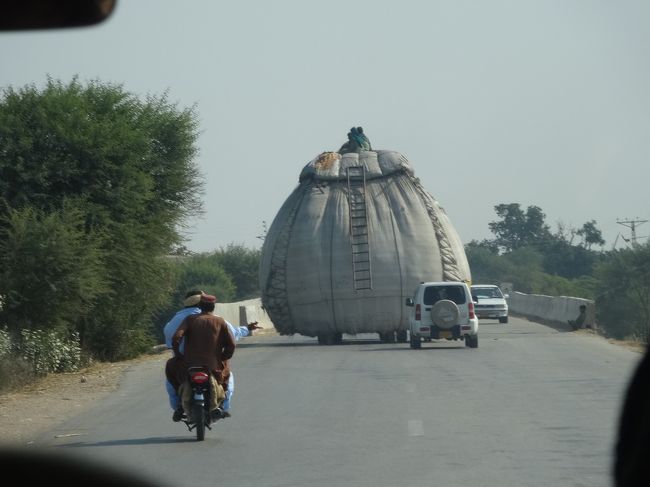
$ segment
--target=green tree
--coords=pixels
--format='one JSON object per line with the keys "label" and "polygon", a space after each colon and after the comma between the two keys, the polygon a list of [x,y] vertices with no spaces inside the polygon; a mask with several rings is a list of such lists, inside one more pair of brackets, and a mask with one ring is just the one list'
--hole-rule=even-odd
{"label": "green tree", "polygon": [[595,245],[603,246],[605,243],[601,232],[596,226],[596,220],[591,220],[585,223],[584,223],[582,227],[576,231],[576,234],[582,237],[584,247],[590,249],[592,245],[597,244]]}
{"label": "green tree", "polygon": [[167,259],[172,269],[173,275],[171,280],[173,287],[168,301],[157,310],[155,323],[156,335],[159,339],[163,338],[162,331],[165,325],[181,307],[186,291],[193,289],[200,289],[209,294],[215,295],[219,302],[230,302],[234,301],[236,287],[231,277],[221,266],[213,253],[200,253],[184,256],[170,255]]}
{"label": "green tree", "polygon": [[538,247],[543,256],[543,268],[546,273],[572,279],[582,276],[588,276],[592,274],[594,265],[600,258],[599,254],[581,246],[572,245],[565,240],[558,238],[549,238]]}
{"label": "green tree", "polygon": [[[168,101],[167,94],[140,99],[118,85],[92,81],[84,85],[76,78],[68,83],[49,79],[42,90],[30,85],[17,89],[4,89],[0,101],[0,201],[0,215],[5,226],[11,211],[29,207],[46,214],[59,211],[67,200],[78,201],[83,213],[83,228],[88,235],[103,235],[100,248],[103,278],[109,287],[92,311],[77,322],[82,341],[103,358],[116,359],[134,355],[145,347],[151,332],[151,315],[166,302],[171,291],[169,262],[164,258],[174,246],[182,245],[184,224],[188,216],[200,215],[203,184],[194,160],[197,151],[198,123],[193,109],[180,109]],[[19,263],[11,264],[14,276],[20,274]],[[36,299],[34,293],[23,293]]]}
{"label": "green tree", "polygon": [[68,201],[61,209],[49,213],[29,207],[7,211],[0,219],[0,296],[4,296],[5,303],[0,310],[0,319],[16,337],[22,329],[74,331],[78,320],[87,316],[96,304],[96,300],[108,290],[101,249],[105,237],[97,232],[86,232],[83,210]]}
{"label": "green tree", "polygon": [[528,206],[525,212],[521,209],[520,204],[516,203],[500,204],[494,207],[497,215],[502,220],[490,222],[488,226],[495,236],[495,242],[498,247],[506,251],[513,250],[525,246],[534,245],[549,238],[550,234],[549,227],[545,223],[545,215],[539,207],[535,206]]}
{"label": "green tree", "polygon": [[512,282],[515,290],[527,293],[557,296],[562,295],[588,298],[592,299],[595,293],[596,281],[590,276],[582,276],[578,278],[569,278],[558,275],[549,274],[545,270],[547,256],[537,247],[521,247],[513,251],[500,254],[489,244],[479,243],[474,241],[465,246],[466,253],[472,274],[473,283],[491,283]]}
{"label": "green tree", "polygon": [[498,285],[500,282],[505,281],[505,276],[512,274],[512,265],[500,256],[497,248],[488,241],[485,240],[481,242],[472,241],[465,246],[465,251],[471,271],[472,278],[472,282],[477,284],[482,283],[493,283]]}
{"label": "green tree", "polygon": [[241,244],[237,244],[231,243],[224,248],[222,247],[214,253],[217,261],[233,280],[236,290],[234,299],[237,301],[260,297],[259,280],[259,268],[261,253],[260,249],[250,249]]}
{"label": "green tree", "polygon": [[[525,213],[517,203],[495,205],[495,211],[502,220],[489,223],[489,227],[496,237],[494,240],[485,241],[481,245],[488,248],[496,248],[506,253],[525,247],[535,248],[541,255],[543,266],[541,270],[546,273],[569,279],[575,279],[579,277],[591,275],[595,263],[600,258],[599,254],[590,250],[591,245],[596,244],[602,245],[604,242],[594,220],[585,223],[580,230],[567,229],[563,224],[558,224],[557,232],[552,234],[545,222],[545,215],[538,206],[529,206]],[[581,245],[572,245],[574,235],[582,235],[583,241]]]}
{"label": "green tree", "polygon": [[231,276],[225,270],[221,265],[215,255],[210,253],[202,253],[183,258],[178,259],[176,263],[178,279],[175,291],[176,301],[179,304],[182,300],[182,296],[190,289],[201,289],[207,293],[217,296],[218,302],[231,302],[235,300],[236,287]]}
{"label": "green tree", "polygon": [[508,264],[509,274],[504,275],[504,281],[513,282],[513,288],[519,291],[527,293],[536,293],[540,292],[539,280],[543,272],[543,256],[535,247],[521,247],[507,253],[503,254],[502,258]]}
{"label": "green tree", "polygon": [[650,334],[650,242],[630,249],[617,250],[609,252],[605,259],[596,266],[595,275],[598,282],[596,303],[599,324],[610,335],[615,338],[638,338],[648,343],[648,338]]}

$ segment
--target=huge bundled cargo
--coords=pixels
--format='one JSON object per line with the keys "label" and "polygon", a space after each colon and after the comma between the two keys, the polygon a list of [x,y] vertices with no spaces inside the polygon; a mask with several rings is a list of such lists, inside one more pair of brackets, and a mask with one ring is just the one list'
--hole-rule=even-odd
{"label": "huge bundled cargo", "polygon": [[[372,149],[361,128],[354,128],[348,135],[349,141],[336,152],[321,153],[304,167],[299,177],[299,183],[283,204],[269,228],[264,241],[259,275],[263,306],[281,335],[299,334],[318,337],[321,343],[340,343],[343,334],[378,333],[383,341],[405,341],[410,308],[405,307],[405,297],[411,297],[418,283],[425,281],[472,281],[462,242],[443,208],[421,185],[407,159],[397,151]],[[441,180],[454,181],[457,175],[441,175]]]}

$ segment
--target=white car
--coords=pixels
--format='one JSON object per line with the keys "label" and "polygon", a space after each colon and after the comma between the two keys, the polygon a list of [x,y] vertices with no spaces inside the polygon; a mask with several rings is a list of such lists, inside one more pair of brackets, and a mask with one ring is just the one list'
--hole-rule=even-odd
{"label": "white car", "polygon": [[413,308],[410,318],[410,347],[416,349],[421,347],[422,339],[433,339],[464,340],[467,347],[478,348],[478,325],[479,321],[475,314],[474,305],[469,287],[465,282],[422,282],[417,287],[414,293],[414,298],[406,298],[406,305]]}
{"label": "white car", "polygon": [[481,284],[471,285],[471,291],[475,304],[475,310],[476,314],[479,319],[498,319],[500,323],[508,323],[508,305],[506,300],[509,296],[503,294],[500,288],[495,285]]}

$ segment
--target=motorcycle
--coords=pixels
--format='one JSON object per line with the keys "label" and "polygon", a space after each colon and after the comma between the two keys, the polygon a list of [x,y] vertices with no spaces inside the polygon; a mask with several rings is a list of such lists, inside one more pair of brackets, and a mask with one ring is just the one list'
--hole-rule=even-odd
{"label": "motorcycle", "polygon": [[206,428],[211,430],[211,424],[215,422],[219,417],[221,409],[210,412],[212,390],[210,381],[211,373],[208,367],[202,366],[193,366],[188,368],[188,378],[191,389],[191,396],[189,409],[184,416],[183,421],[190,431],[195,430],[198,441],[203,441],[205,437],[205,432]]}

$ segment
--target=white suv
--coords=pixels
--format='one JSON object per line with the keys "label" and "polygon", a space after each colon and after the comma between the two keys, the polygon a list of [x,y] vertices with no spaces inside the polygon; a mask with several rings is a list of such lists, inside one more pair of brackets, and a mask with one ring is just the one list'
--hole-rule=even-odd
{"label": "white suv", "polygon": [[421,347],[422,339],[435,339],[464,340],[466,345],[471,348],[478,348],[478,325],[479,321],[474,312],[474,305],[469,286],[464,282],[422,282],[417,286],[413,298],[406,298],[406,305],[413,308],[410,319],[410,346],[415,349]]}

